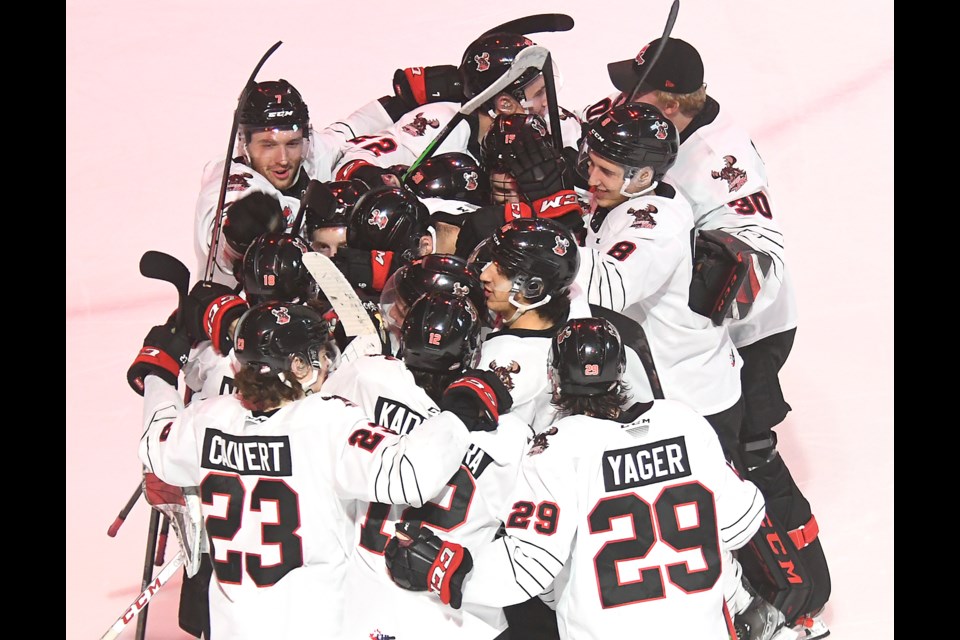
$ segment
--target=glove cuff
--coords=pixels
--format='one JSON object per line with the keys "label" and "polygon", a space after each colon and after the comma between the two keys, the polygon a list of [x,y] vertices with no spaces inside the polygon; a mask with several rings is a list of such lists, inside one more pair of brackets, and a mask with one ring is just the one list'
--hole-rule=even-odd
{"label": "glove cuff", "polygon": [[446,393],[449,393],[452,389],[462,388],[466,389],[480,400],[489,416],[491,416],[495,423],[499,420],[498,404],[494,393],[483,380],[475,377],[467,377],[456,380],[447,387]]}
{"label": "glove cuff", "polygon": [[534,200],[531,204],[531,208],[538,218],[558,218],[573,212],[577,212],[582,216],[582,208],[577,197],[576,192],[571,189],[563,189],[549,196]]}
{"label": "glove cuff", "polygon": [[395,252],[388,251],[375,250],[371,252],[371,270],[372,276],[371,281],[371,288],[376,292],[382,292],[383,289],[390,275],[390,270]]}
{"label": "glove cuff", "polygon": [[[469,558],[469,552],[460,544],[444,542],[440,548],[436,558],[430,567],[429,576],[428,590],[438,594],[443,604],[451,604],[453,593],[451,586],[454,577],[457,573],[466,558]],[[457,602],[454,608],[459,608],[459,602]],[[473,563],[469,562],[466,569]],[[456,595],[462,597],[462,593]]]}
{"label": "glove cuff", "polygon": [[[424,67],[410,67],[402,70],[398,69],[395,73],[393,83],[395,92],[397,96],[407,99],[411,99],[416,103],[415,106],[422,105],[427,103],[426,79]],[[402,83],[404,79],[410,90],[410,96],[404,91]]]}
{"label": "glove cuff", "polygon": [[238,319],[245,311],[249,309],[249,305],[245,300],[234,294],[227,294],[217,298],[210,303],[205,312],[205,323],[204,328],[216,352],[221,355],[227,354],[232,346],[232,338],[229,331],[230,325],[234,319]]}

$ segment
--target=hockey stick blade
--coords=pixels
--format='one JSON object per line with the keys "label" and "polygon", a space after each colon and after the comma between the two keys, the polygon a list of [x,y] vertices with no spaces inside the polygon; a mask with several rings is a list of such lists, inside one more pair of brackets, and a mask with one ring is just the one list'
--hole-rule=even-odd
{"label": "hockey stick blade", "polygon": [[648,59],[647,63],[643,65],[643,72],[630,95],[630,102],[635,99],[640,88],[659,58],[672,31],[678,15],[679,9],[679,0],[673,0],[669,14],[659,43],[657,48]]}
{"label": "hockey stick blade", "polygon": [[327,256],[317,252],[308,252],[303,255],[303,263],[335,310],[347,337],[377,335],[377,331],[373,322],[352,286],[343,274]]}
{"label": "hockey stick blade", "polygon": [[524,35],[532,33],[555,32],[570,31],[574,26],[574,20],[570,15],[555,13],[548,14],[536,14],[515,19],[504,23],[486,31],[480,37],[499,32],[513,33]]}
{"label": "hockey stick blade", "polygon": [[184,560],[183,552],[181,551],[165,565],[161,569],[157,575],[106,632],[102,635],[100,640],[113,640],[119,636],[130,623],[134,621],[160,589],[172,578],[183,564]]}
{"label": "hockey stick blade", "polygon": [[420,166],[424,161],[431,157],[433,153],[455,128],[467,115],[471,114],[486,102],[500,93],[527,70],[532,67],[542,70],[550,51],[539,45],[531,45],[521,50],[515,58],[509,69],[486,89],[460,107],[458,112],[426,147],[419,157],[413,162],[401,178],[401,182],[406,183],[408,179]]}
{"label": "hockey stick blade", "polygon": [[148,278],[169,282],[175,286],[181,296],[187,296],[189,287],[190,272],[183,262],[173,256],[162,252],[150,250],[144,253],[140,261],[139,267],[141,275]]}

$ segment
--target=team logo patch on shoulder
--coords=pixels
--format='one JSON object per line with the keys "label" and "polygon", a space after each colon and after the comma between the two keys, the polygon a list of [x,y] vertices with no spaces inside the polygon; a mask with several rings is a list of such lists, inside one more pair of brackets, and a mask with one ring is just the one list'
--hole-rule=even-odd
{"label": "team logo patch on shoulder", "polygon": [[631,224],[631,228],[651,229],[658,225],[652,214],[659,213],[657,207],[651,204],[647,204],[643,209],[629,209],[627,213],[636,219]]}
{"label": "team logo patch on shoulder", "polygon": [[508,390],[514,390],[514,383],[512,379],[512,375],[520,372],[521,368],[520,364],[512,360],[508,366],[498,366],[495,360],[490,362],[489,369],[494,372]]}
{"label": "team logo patch on shoulder", "polygon": [[402,130],[407,133],[414,136],[423,136],[427,127],[428,126],[435,129],[439,127],[439,120],[434,118],[429,120],[423,116],[423,112],[418,112],[413,121],[402,127]]}
{"label": "team logo patch on shoulder", "polygon": [[549,446],[548,437],[559,432],[557,426],[553,426],[543,432],[534,436],[529,450],[527,453],[528,456],[538,455],[544,452]]}
{"label": "team logo patch on shoulder", "polygon": [[250,180],[254,179],[251,173],[244,172],[242,173],[233,173],[228,176],[227,183],[227,191],[243,191],[250,187]]}
{"label": "team logo patch on shoulder", "polygon": [[740,189],[747,181],[748,177],[746,171],[734,166],[738,160],[734,156],[728,155],[723,158],[725,166],[720,171],[714,170],[710,172],[713,179],[721,179],[726,181],[728,185],[728,192],[734,192]]}

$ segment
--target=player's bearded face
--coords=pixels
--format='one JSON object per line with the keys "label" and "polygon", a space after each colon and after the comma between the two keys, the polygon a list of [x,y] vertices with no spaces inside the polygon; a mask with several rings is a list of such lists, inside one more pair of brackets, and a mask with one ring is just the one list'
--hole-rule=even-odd
{"label": "player's bearded face", "polygon": [[302,130],[270,130],[253,133],[246,149],[251,167],[266,178],[277,190],[283,190],[292,186],[296,179],[304,156],[305,142]]}

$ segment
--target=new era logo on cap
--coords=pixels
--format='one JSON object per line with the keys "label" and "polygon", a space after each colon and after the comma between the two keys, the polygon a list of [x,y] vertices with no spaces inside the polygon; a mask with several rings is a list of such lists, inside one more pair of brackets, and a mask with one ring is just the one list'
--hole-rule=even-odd
{"label": "new era logo on cap", "polygon": [[701,57],[694,47],[682,40],[669,37],[658,58],[653,61],[653,56],[662,41],[658,38],[643,47],[634,59],[608,63],[608,73],[615,87],[624,92],[632,92],[645,72],[644,84],[638,90],[637,95],[659,90],[682,94],[691,93],[698,90],[703,84],[703,65]]}

